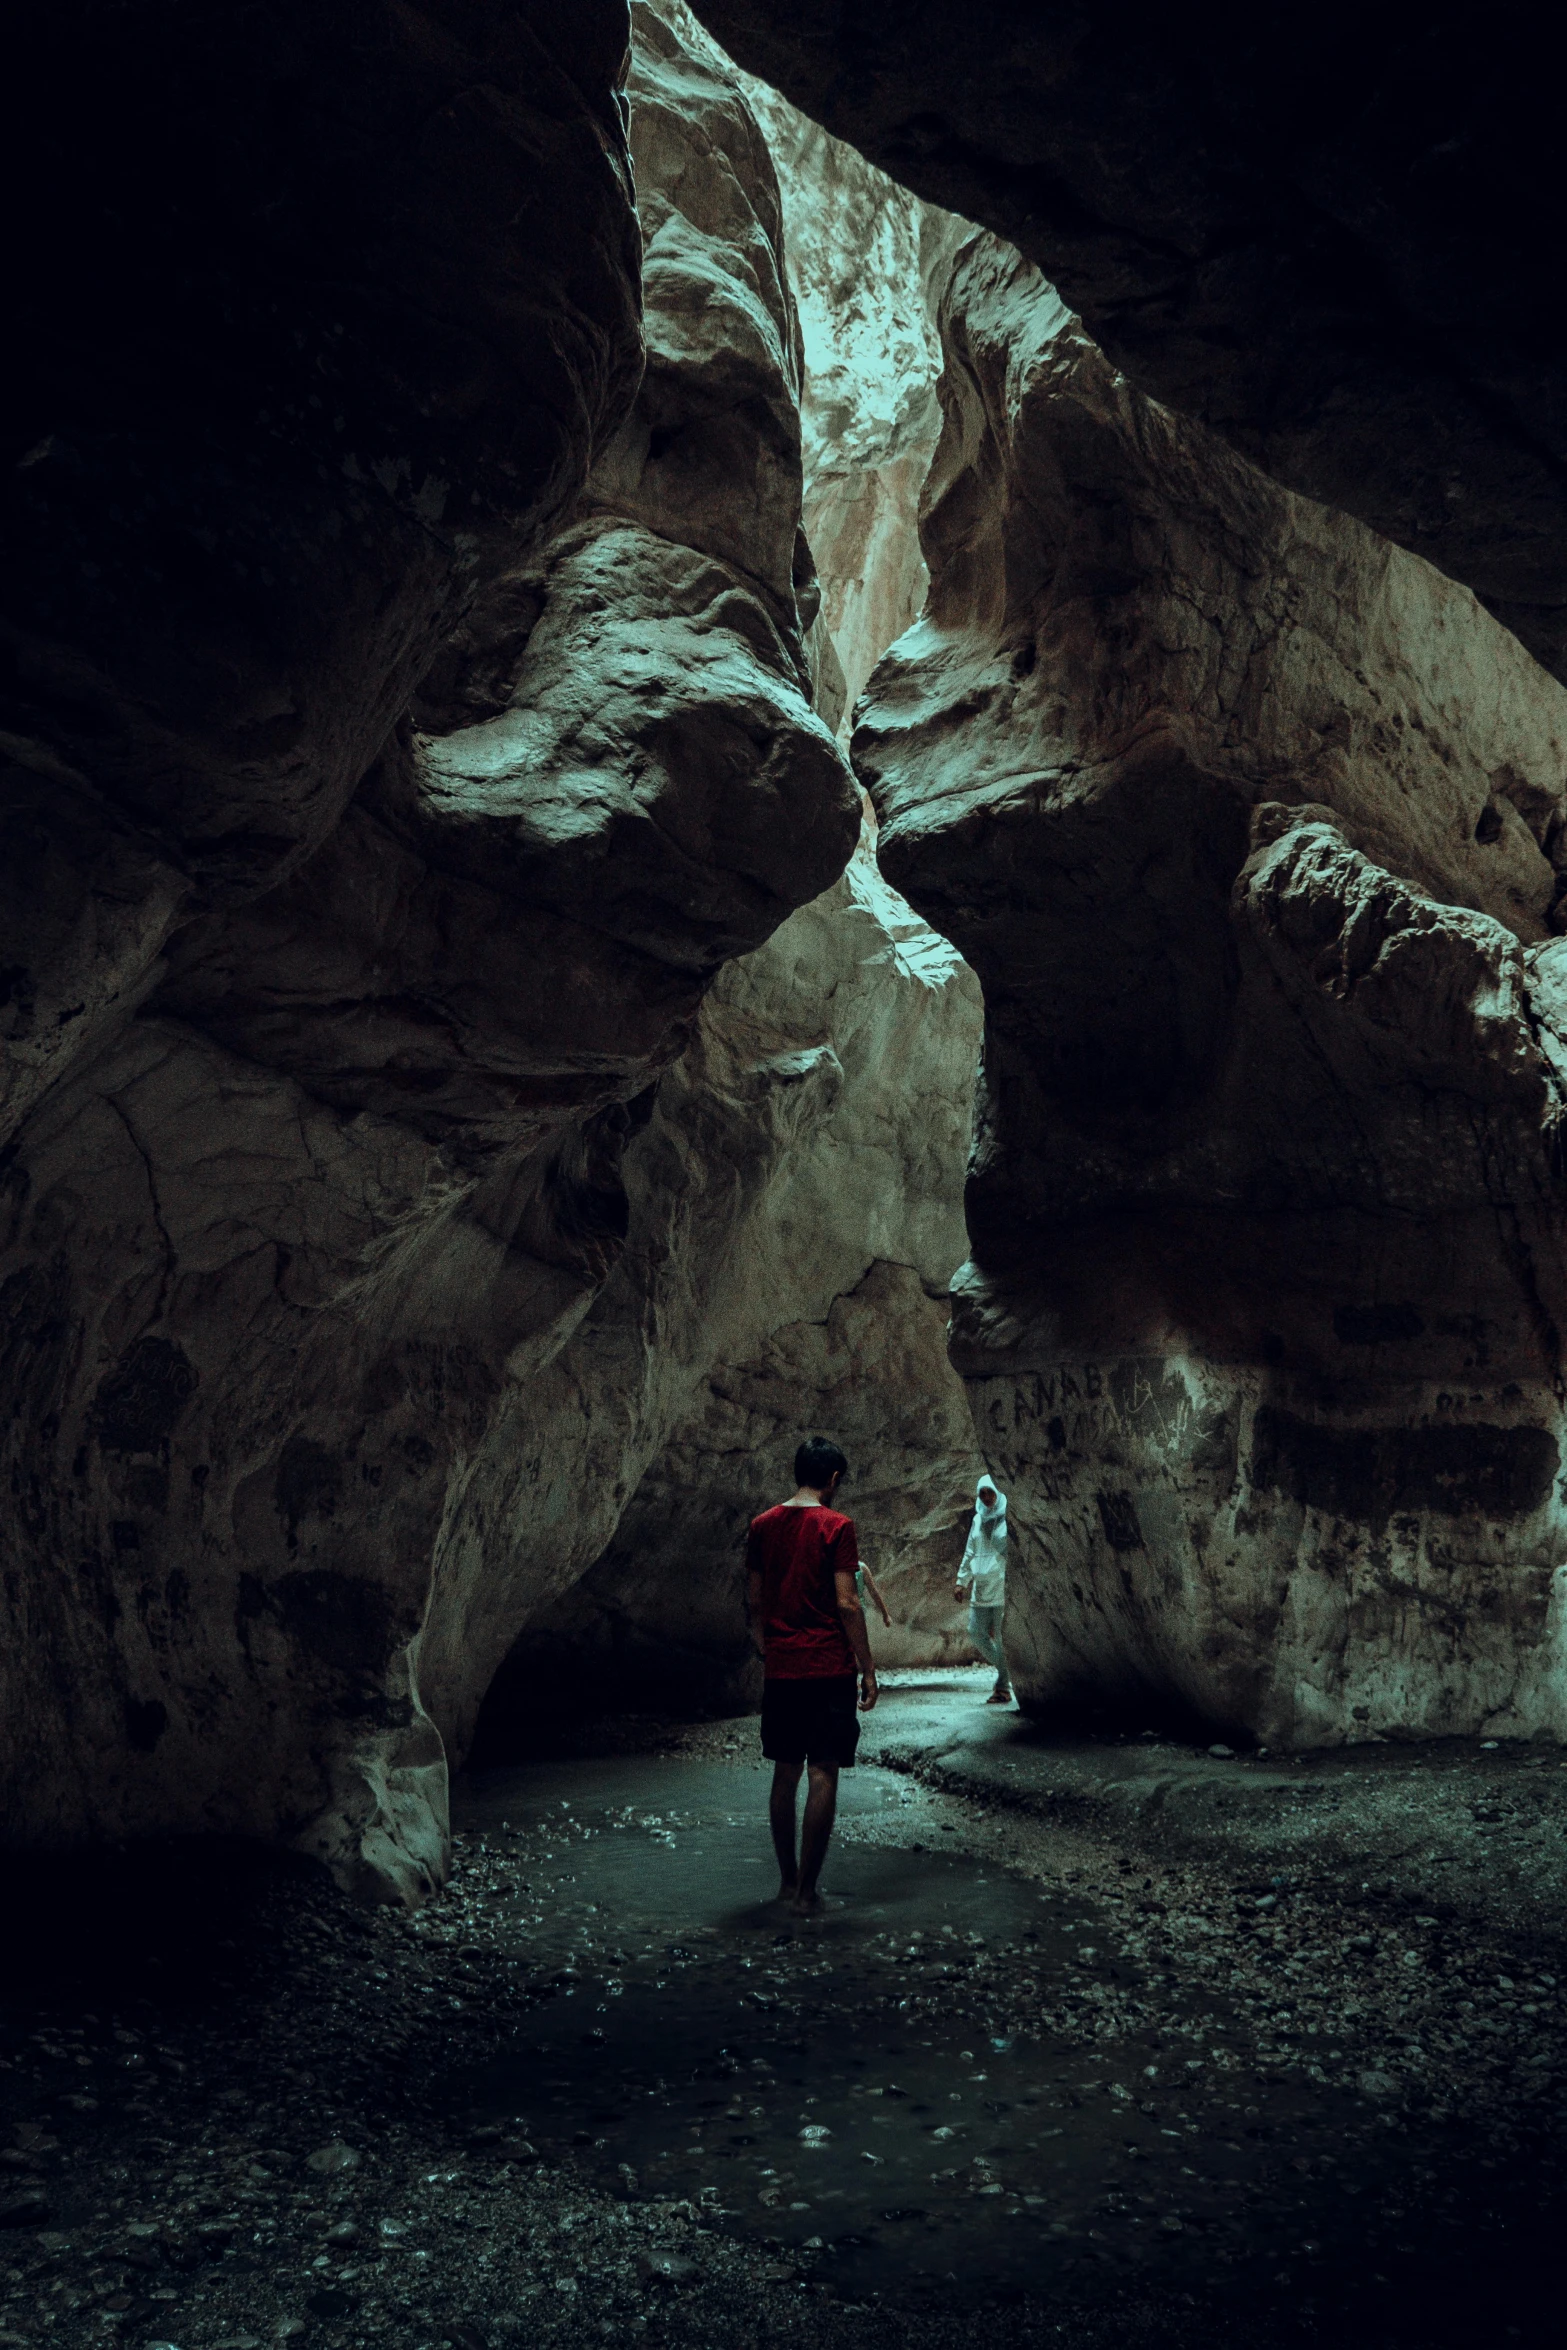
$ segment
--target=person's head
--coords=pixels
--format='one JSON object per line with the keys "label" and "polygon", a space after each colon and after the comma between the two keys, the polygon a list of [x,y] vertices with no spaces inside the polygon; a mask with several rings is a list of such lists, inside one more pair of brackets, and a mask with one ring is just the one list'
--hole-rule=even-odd
{"label": "person's head", "polygon": [[794,1470],[797,1487],[829,1496],[849,1470],[846,1457],[836,1445],[824,1437],[812,1436],[801,1442],[795,1455]]}
{"label": "person's head", "polygon": [[976,1490],[976,1497],[979,1508],[987,1512],[993,1512],[1001,1506],[1001,1496],[998,1488],[987,1474],[979,1479]]}

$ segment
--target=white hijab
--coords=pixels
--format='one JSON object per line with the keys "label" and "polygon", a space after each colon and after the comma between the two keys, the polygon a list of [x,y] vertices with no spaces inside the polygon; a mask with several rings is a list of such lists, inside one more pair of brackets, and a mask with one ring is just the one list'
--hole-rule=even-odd
{"label": "white hijab", "polygon": [[975,1604],[994,1605],[1003,1603],[1006,1555],[1009,1544],[1005,1497],[987,1474],[978,1480],[973,1517],[959,1571],[959,1585],[971,1585]]}

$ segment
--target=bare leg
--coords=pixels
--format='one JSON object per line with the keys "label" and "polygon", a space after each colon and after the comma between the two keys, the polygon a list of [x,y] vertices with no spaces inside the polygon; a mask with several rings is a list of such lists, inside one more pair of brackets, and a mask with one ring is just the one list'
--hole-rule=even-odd
{"label": "bare leg", "polygon": [[797,1893],[799,1874],[796,1858],[796,1800],[803,1764],[779,1762],[775,1764],[769,1802],[769,1822],[780,1871],[779,1899],[792,1897]]}
{"label": "bare leg", "polygon": [[799,1873],[794,1908],[798,1914],[812,1914],[822,1907],[816,1885],[825,1859],[835,1818],[839,1765],[809,1763],[808,1786],[802,1831]]}

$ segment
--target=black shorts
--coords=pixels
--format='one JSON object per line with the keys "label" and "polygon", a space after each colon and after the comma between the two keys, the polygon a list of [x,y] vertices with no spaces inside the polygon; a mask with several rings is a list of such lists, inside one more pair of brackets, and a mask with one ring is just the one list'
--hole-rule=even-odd
{"label": "black shorts", "polygon": [[854,1767],[860,1731],[856,1674],[764,1680],[761,1726],[763,1757],[784,1764],[815,1763]]}

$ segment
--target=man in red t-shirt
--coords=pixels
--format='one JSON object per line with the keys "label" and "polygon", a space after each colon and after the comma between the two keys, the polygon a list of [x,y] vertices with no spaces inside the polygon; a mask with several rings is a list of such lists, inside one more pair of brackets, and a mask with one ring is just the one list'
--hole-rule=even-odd
{"label": "man in red t-shirt", "polygon": [[[789,1501],[767,1510],[752,1522],[747,1540],[747,1593],[752,1639],[764,1661],[762,1752],[775,1766],[769,1806],[770,1825],[781,1872],[779,1896],[805,1915],[821,1908],[817,1885],[834,1823],[839,1769],[853,1766],[857,1748],[856,1667],[859,1710],[870,1711],[877,1699],[877,1683],[856,1583],[858,1548],[854,1523],[830,1506],[848,1464],[842,1451],[823,1437],[802,1442],[795,1457],[796,1491]],[[796,1802],[802,1768],[810,1774],[797,1859]]]}

